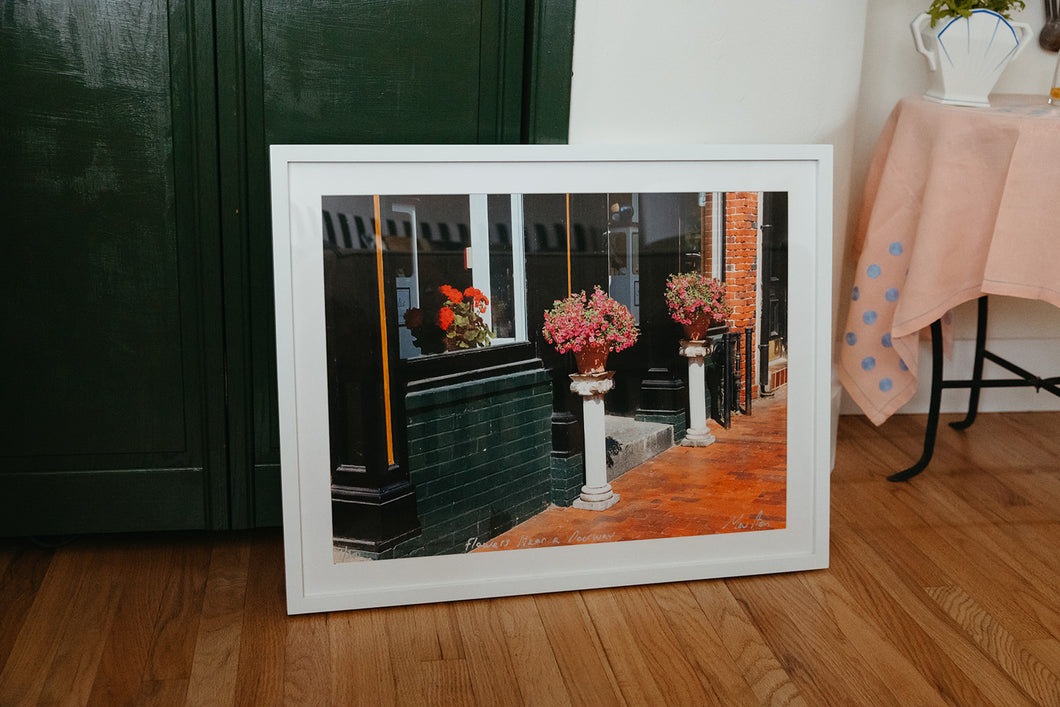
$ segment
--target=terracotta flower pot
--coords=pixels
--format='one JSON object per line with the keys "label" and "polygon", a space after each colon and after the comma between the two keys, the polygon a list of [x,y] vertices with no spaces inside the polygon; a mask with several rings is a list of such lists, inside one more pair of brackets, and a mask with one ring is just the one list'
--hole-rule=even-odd
{"label": "terracotta flower pot", "polygon": [[696,341],[700,341],[704,340],[707,332],[714,318],[709,313],[697,312],[692,318],[691,324],[682,324],[687,340]]}
{"label": "terracotta flower pot", "polygon": [[581,350],[574,353],[578,368],[580,374],[602,373],[605,369],[609,350],[606,344],[597,343],[588,345]]}

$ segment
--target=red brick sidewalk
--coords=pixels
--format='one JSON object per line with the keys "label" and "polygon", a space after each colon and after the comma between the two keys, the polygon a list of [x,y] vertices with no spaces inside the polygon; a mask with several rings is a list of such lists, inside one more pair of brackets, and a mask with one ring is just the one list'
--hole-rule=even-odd
{"label": "red brick sidewalk", "polygon": [[786,527],[786,385],[771,398],[756,400],[750,416],[733,415],[731,429],[725,430],[711,420],[710,427],[718,441],[704,448],[673,447],[615,480],[611,487],[622,499],[604,512],[552,507],[475,550],[480,551],[711,534]]}

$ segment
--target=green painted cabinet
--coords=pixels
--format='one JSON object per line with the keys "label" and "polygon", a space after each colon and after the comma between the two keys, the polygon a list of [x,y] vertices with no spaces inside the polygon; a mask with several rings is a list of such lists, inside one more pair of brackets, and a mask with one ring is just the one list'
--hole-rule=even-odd
{"label": "green painted cabinet", "polygon": [[279,523],[279,480],[268,189],[268,144],[278,143],[566,141],[574,0],[454,0],[320,0],[309,4],[268,0],[114,0],[91,8],[62,0],[5,3],[0,12],[0,164],[3,168],[1,243],[4,423],[0,424],[0,535],[254,526]]}

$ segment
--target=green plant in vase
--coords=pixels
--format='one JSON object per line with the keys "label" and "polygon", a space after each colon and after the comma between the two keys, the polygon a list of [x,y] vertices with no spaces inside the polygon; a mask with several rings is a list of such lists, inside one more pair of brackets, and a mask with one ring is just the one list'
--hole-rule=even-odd
{"label": "green plant in vase", "polygon": [[931,17],[931,26],[934,27],[938,21],[948,17],[961,17],[970,18],[973,10],[980,9],[990,10],[999,14],[1007,20],[1011,20],[1011,13],[1025,9],[1025,2],[1021,0],[933,0],[926,13]]}

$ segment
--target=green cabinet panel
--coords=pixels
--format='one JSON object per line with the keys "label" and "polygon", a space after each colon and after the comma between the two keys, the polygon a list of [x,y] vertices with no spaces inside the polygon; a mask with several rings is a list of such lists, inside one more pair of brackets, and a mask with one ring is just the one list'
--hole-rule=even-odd
{"label": "green cabinet panel", "polygon": [[185,450],[184,377],[181,341],[180,287],[175,230],[173,185],[169,147],[160,137],[170,131],[169,61],[165,22],[150,19],[165,6],[136,6],[139,12],[101,21],[70,3],[11,4],[0,45],[5,116],[0,129],[0,157],[6,173],[0,200],[5,216],[4,257],[0,262],[0,276],[11,294],[3,299],[6,399],[15,403],[14,413],[0,429],[0,449],[13,456],[116,453],[131,454]]}
{"label": "green cabinet panel", "polygon": [[[54,1],[5,4],[0,25],[0,92],[5,96],[0,123],[0,162],[6,172],[0,203],[3,212],[0,321],[3,331],[4,425],[0,426],[0,534],[137,529],[147,527],[207,527],[228,522],[210,506],[210,484],[223,490],[223,467],[219,484],[209,478],[206,430],[210,384],[202,259],[210,257],[195,196],[196,180],[189,136],[179,145],[173,125],[188,122],[196,61],[182,55],[191,44],[171,45],[171,37],[188,38],[196,28],[186,5],[158,0],[122,0],[94,5]],[[134,504],[155,482],[163,503]],[[180,508],[179,515],[166,514],[162,507]]]}
{"label": "green cabinet panel", "polygon": [[39,0],[4,3],[0,19],[0,162],[5,172],[0,263],[4,425],[0,426],[0,535],[244,526],[279,523],[279,453],[273,325],[268,146],[274,143],[566,141],[574,0],[319,0],[309,3],[257,0],[114,0],[102,3]]}
{"label": "green cabinet panel", "polygon": [[518,141],[523,50],[522,33],[525,9],[521,0],[454,0],[442,3],[419,0],[360,1],[330,0],[298,5],[282,0],[262,0],[263,105],[268,143],[433,143]]}

